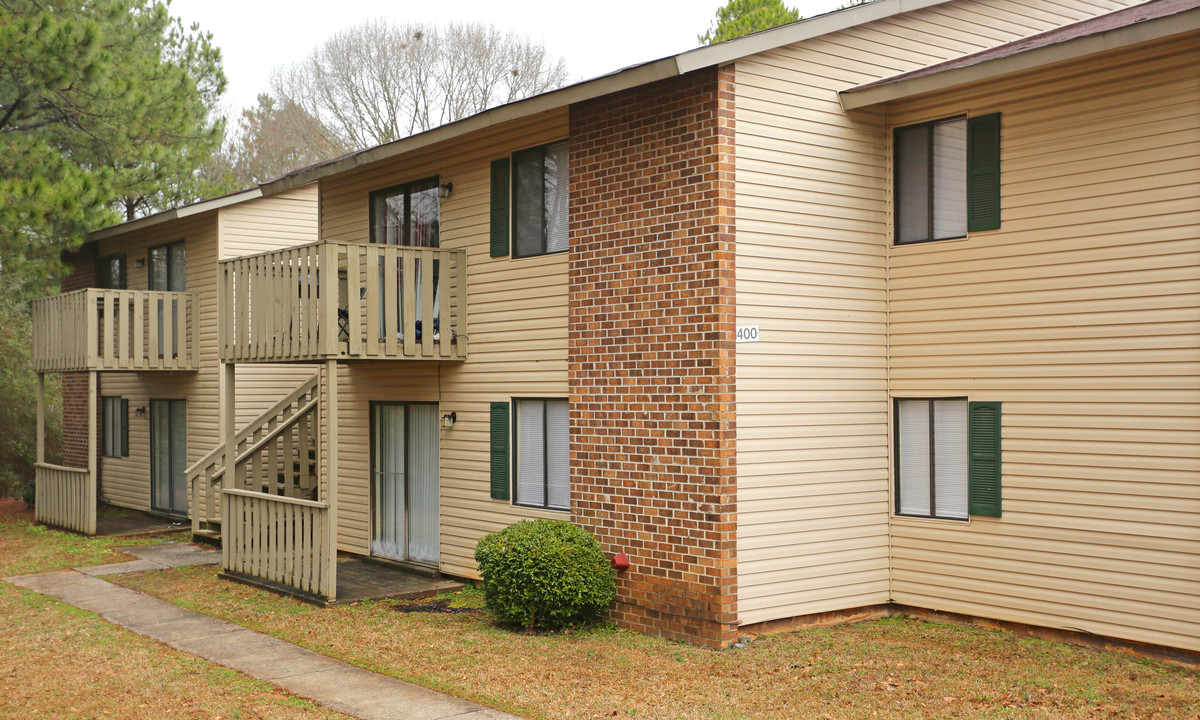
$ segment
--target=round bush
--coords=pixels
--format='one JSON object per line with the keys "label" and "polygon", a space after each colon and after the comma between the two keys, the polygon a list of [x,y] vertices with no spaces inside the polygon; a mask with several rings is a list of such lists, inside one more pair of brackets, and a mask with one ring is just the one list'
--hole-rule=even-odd
{"label": "round bush", "polygon": [[522,520],[496,533],[486,535],[478,542],[475,554],[484,583],[486,605],[502,622],[540,629],[558,629],[593,619],[615,599],[615,572],[596,539],[588,532],[566,521],[556,520]]}

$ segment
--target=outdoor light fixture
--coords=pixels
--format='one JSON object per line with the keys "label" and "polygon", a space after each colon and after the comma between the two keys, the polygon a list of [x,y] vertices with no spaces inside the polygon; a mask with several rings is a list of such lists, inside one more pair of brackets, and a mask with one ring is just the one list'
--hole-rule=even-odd
{"label": "outdoor light fixture", "polygon": [[451,182],[447,182],[447,183],[440,185],[438,189],[438,194],[440,199],[445,199],[449,197],[452,192],[453,188],[453,184]]}
{"label": "outdoor light fixture", "polygon": [[144,406],[136,407],[135,415],[139,418],[145,417],[146,413],[146,409]]}
{"label": "outdoor light fixture", "polygon": [[134,259],[134,266],[137,268],[143,268],[145,265],[145,257],[138,257]]}
{"label": "outdoor light fixture", "polygon": [[456,412],[450,412],[442,416],[442,427],[448,429],[453,427],[457,419]]}

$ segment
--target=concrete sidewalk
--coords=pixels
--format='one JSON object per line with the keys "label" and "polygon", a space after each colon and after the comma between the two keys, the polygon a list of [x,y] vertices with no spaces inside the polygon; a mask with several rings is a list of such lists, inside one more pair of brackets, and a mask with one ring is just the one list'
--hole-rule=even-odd
{"label": "concrete sidewalk", "polygon": [[[4,578],[6,582],[57,598],[79,608],[92,611],[109,621],[173,647],[264,680],[317,703],[365,720],[437,720],[451,717],[460,720],[521,720],[514,716],[353,666],[237,625],[188,610],[137,591],[117,586],[84,573],[107,574],[126,571],[109,566],[86,568]],[[171,561],[199,565],[201,560],[181,551],[176,558],[168,554],[123,564],[127,567],[153,562],[159,570]]]}

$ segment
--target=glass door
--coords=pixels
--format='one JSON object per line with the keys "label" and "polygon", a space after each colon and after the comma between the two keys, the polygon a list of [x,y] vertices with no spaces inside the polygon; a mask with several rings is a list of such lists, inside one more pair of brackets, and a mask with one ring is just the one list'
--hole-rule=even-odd
{"label": "glass door", "polygon": [[186,401],[153,399],[150,401],[151,485],[151,508],[156,511],[177,515],[187,515],[188,503],[185,474],[187,462],[187,424]]}
{"label": "glass door", "polygon": [[439,558],[439,443],[438,406],[434,404],[373,403],[372,408],[372,554],[384,558],[436,565]]}
{"label": "glass door", "polygon": [[[186,288],[186,252],[184,240],[150,248],[148,263],[148,286],[151,291],[185,292]],[[158,303],[158,351],[160,358],[164,352],[164,332],[173,333],[175,337],[180,337],[175,328],[185,319],[180,316],[179,301],[171,300],[168,308],[161,299]],[[176,346],[173,354],[177,355],[179,350]]]}

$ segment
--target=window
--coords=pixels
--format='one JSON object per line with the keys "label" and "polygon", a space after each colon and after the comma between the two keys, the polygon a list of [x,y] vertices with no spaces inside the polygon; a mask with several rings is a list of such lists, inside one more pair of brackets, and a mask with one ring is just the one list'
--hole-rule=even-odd
{"label": "window", "polygon": [[149,272],[148,285],[150,290],[182,292],[186,290],[186,254],[184,240],[150,248],[148,255],[148,264]]}
{"label": "window", "polygon": [[438,247],[440,226],[439,211],[438,178],[434,177],[371,193],[370,206],[371,243],[417,247]]}
{"label": "window", "polygon": [[102,397],[102,454],[109,457],[125,457],[129,456],[128,435],[128,400],[120,397]]}
{"label": "window", "polygon": [[971,515],[1000,516],[1000,402],[970,402],[962,398],[941,399],[899,399],[895,401],[896,463],[896,514],[905,516],[965,520]]}
{"label": "window", "polygon": [[568,224],[569,142],[563,141],[518,152],[513,155],[513,199],[512,220],[514,257],[526,257],[566,251],[569,246],[569,229]]}
{"label": "window", "polygon": [[98,262],[97,275],[97,287],[108,289],[126,289],[126,274],[125,270],[126,258],[125,254],[115,254],[100,258]]}
{"label": "window", "polygon": [[515,401],[515,477],[516,492],[515,503],[519,505],[562,510],[570,510],[568,427],[569,429],[568,401],[559,399],[521,399]]}
{"label": "window", "polygon": [[994,229],[1000,227],[999,132],[999,114],[971,118],[957,117],[897,128],[894,135],[894,165],[895,243],[902,244],[966,237],[968,232]]}

